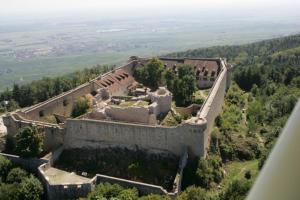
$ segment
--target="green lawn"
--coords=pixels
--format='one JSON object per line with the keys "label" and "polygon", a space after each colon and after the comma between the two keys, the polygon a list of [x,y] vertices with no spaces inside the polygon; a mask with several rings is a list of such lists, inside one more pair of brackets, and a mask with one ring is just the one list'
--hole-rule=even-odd
{"label": "green lawn", "polygon": [[226,187],[229,183],[236,179],[240,179],[244,177],[246,171],[250,170],[252,175],[252,176],[256,177],[258,173],[258,160],[253,160],[249,161],[242,161],[244,162],[238,161],[234,161],[227,164],[225,166],[226,175],[224,179],[222,180],[221,185],[222,187]]}
{"label": "green lawn", "polygon": [[118,106],[123,107],[138,106],[145,106],[149,105],[149,102],[145,101],[127,101],[120,103],[120,105]]}

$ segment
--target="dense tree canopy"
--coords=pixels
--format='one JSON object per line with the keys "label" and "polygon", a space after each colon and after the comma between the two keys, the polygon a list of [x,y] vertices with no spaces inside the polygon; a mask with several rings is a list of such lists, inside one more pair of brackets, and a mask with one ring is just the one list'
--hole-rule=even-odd
{"label": "dense tree canopy", "polygon": [[135,188],[125,188],[119,185],[115,184],[103,183],[105,184],[100,184],[96,186],[95,190],[91,192],[88,196],[87,200],[111,200],[115,199],[122,200],[170,200],[170,198],[166,196],[156,195],[139,196],[138,190]]}
{"label": "dense tree canopy", "polygon": [[167,87],[173,94],[174,99],[176,103],[176,105],[181,106],[185,106],[190,104],[193,100],[193,95],[196,90],[196,80],[193,69],[190,65],[179,65],[176,71],[169,69],[163,69],[163,63],[156,58],[152,58],[144,67],[139,67],[135,69],[134,74],[135,78],[140,82],[149,87],[156,90],[159,85],[167,85]]}
{"label": "dense tree canopy", "polygon": [[24,170],[18,167],[12,168],[14,167],[10,161],[6,158],[5,157],[0,155],[0,178],[3,182],[0,182],[0,199],[7,200],[40,200],[42,196],[43,192],[43,188],[42,185],[38,179],[36,178],[31,174],[30,175]]}
{"label": "dense tree canopy", "polygon": [[156,58],[153,58],[149,61],[148,61],[144,67],[139,67],[135,69],[134,74],[136,80],[153,89],[157,89],[161,82],[161,79],[164,68],[163,69],[163,64],[160,60]]}
{"label": "dense tree canopy", "polygon": [[[211,135],[211,143],[209,155],[220,156],[225,167],[232,162],[237,163],[245,163],[259,159],[258,168],[261,169],[269,153],[276,141],[284,125],[300,96],[300,35],[291,36],[238,46],[228,46],[205,48],[170,54],[167,56],[180,57],[226,57],[230,64],[234,64],[233,73],[233,81],[229,90],[226,95],[222,113],[217,117],[215,122],[216,126]],[[212,199],[244,199],[251,186],[256,175],[247,173],[247,180],[244,178],[230,181],[223,190],[217,190],[212,187],[208,193],[214,190],[217,195]],[[196,172],[210,171],[208,165],[199,165],[195,162],[190,161],[184,174],[187,179],[184,179],[184,187],[194,183],[188,180],[194,179]],[[204,175],[201,180],[207,180]],[[197,185],[206,188],[198,183]]]}
{"label": "dense tree canopy", "polygon": [[16,136],[16,143],[15,150],[20,156],[27,157],[36,157],[42,152],[42,148],[43,142],[42,135],[38,132],[37,128],[27,126],[19,131]]}
{"label": "dense tree canopy", "polygon": [[108,71],[112,69],[111,67],[98,65],[90,69],[84,69],[80,71],[77,71],[71,74],[66,75],[54,78],[45,77],[40,80],[34,81],[28,84],[20,85],[14,83],[12,90],[8,89],[0,93],[0,103],[4,101],[9,101],[9,104],[4,106],[0,104],[0,113],[6,111],[12,111],[16,109],[20,106],[21,107],[26,107],[46,100],[63,92],[67,91],[80,85],[94,78],[99,75]]}

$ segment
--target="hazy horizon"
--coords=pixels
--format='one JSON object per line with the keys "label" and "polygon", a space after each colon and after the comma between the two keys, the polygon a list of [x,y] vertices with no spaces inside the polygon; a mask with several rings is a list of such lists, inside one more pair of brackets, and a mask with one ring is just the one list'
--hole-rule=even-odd
{"label": "hazy horizon", "polygon": [[0,14],[0,20],[2,25],[9,24],[13,22],[35,21],[36,22],[46,20],[58,21],[65,20],[74,20],[105,19],[110,20],[150,18],[157,19],[162,19],[170,17],[192,17],[196,19],[204,17],[217,19],[230,18],[260,18],[263,20],[278,20],[287,19],[297,22],[300,16],[298,9],[300,6],[300,2],[295,0],[266,0],[268,1],[250,0],[241,1],[235,0],[220,1],[214,0],[205,0],[201,1],[191,0],[180,1],[182,0],[163,1],[155,0],[142,2],[137,0],[125,0],[121,1],[117,0],[104,1],[100,0],[87,0],[83,1],[79,0],[68,0],[64,1],[58,0],[27,0],[25,1],[15,0],[1,2],[2,8]]}
{"label": "hazy horizon", "polygon": [[224,45],[236,45],[300,33],[300,14],[298,10],[300,3],[294,0],[268,0],[262,2],[258,0],[247,0],[243,1],[233,0],[222,1],[212,0],[197,1],[193,0],[168,0],[163,1],[113,0],[108,1],[90,0],[17,0],[1,1],[0,20],[0,91],[17,83],[21,84],[47,76],[55,76],[98,64],[120,64],[126,61],[130,55],[135,55],[149,57],[197,48]]}

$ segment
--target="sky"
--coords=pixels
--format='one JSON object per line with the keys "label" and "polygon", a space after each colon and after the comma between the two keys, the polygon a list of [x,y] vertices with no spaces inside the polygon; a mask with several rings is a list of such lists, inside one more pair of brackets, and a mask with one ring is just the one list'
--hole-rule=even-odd
{"label": "sky", "polygon": [[0,0],[0,22],[2,17],[2,22],[4,17],[27,16],[25,17],[36,16],[42,17],[57,16],[62,14],[67,15],[76,12],[86,13],[111,16],[138,16],[146,15],[150,16],[161,15],[187,13],[199,13],[204,12],[225,13],[237,13],[239,14],[252,13],[252,15],[261,15],[271,13],[280,17],[280,15],[299,15],[300,0],[146,0],[148,1],[142,0]]}
{"label": "sky", "polygon": [[257,8],[261,7],[265,8],[269,7],[278,8],[292,9],[300,5],[300,0],[146,0],[148,1],[142,0],[0,0],[1,4],[0,12],[5,13],[28,13],[41,12],[43,13],[59,11],[76,11],[80,10],[91,11],[100,11],[105,12],[114,10],[115,11],[123,11],[134,10],[138,9],[149,10],[154,9],[159,7],[164,9],[169,8],[173,9],[194,8],[199,8],[197,9],[206,8],[222,7],[229,8]]}

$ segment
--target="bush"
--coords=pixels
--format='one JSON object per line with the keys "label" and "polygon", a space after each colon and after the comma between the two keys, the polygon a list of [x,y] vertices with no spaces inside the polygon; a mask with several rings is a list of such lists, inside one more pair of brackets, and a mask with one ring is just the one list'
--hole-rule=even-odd
{"label": "bush", "polygon": [[178,196],[177,200],[208,200],[210,199],[207,194],[205,190],[203,188],[192,186],[189,187],[183,192]]}
{"label": "bush", "polygon": [[91,107],[92,106],[91,101],[88,97],[84,96],[83,97],[79,97],[76,101],[73,107],[72,114],[71,114],[73,118],[75,118],[84,114],[88,111]]}
{"label": "bush", "polygon": [[43,145],[42,137],[41,135],[35,127],[31,127],[27,126],[19,131],[16,136],[16,145],[15,150],[20,156],[25,157],[37,157],[42,151],[42,143]]}
{"label": "bush", "polygon": [[251,181],[246,180],[242,179],[240,180],[235,180],[231,183],[229,185],[223,193],[222,195],[221,193],[221,198],[219,199],[226,200],[244,200],[247,194],[250,189],[252,184]]}
{"label": "bush", "polygon": [[3,200],[21,200],[21,199],[23,200],[23,198],[21,198],[21,194],[19,190],[19,184],[15,183],[16,184],[0,184],[0,199]]}
{"label": "bush", "polygon": [[22,195],[22,199],[25,200],[40,200],[43,193],[43,189],[42,185],[39,180],[32,175],[28,176],[30,177],[24,179],[20,184],[20,190],[19,190]]}
{"label": "bush", "polygon": [[104,183],[97,186],[94,191],[93,191],[88,195],[88,199],[91,200],[99,200],[103,198],[109,199],[114,198],[122,200],[134,200],[138,198],[138,193],[137,189],[133,188],[134,189],[125,189],[119,185],[115,184]]}
{"label": "bush", "polygon": [[198,167],[196,173],[196,177],[195,177],[197,185],[206,188],[210,188],[215,184],[216,184],[220,183],[224,176],[222,169],[222,162],[220,157],[216,156],[210,156],[205,159],[201,157],[198,163]]}
{"label": "bush", "polygon": [[140,197],[139,200],[171,200],[171,198],[167,196],[157,195],[151,194],[151,195]]}
{"label": "bush", "polygon": [[18,167],[16,168],[14,168],[8,173],[7,178],[7,183],[20,183],[23,179],[27,177],[27,172],[24,170]]}
{"label": "bush", "polygon": [[10,160],[9,160],[5,157],[1,155],[0,156],[0,179],[1,181],[5,181],[8,173],[10,170],[12,166],[12,164]]}
{"label": "bush", "polygon": [[247,170],[245,174],[245,178],[249,180],[251,179],[252,175],[250,170]]}

